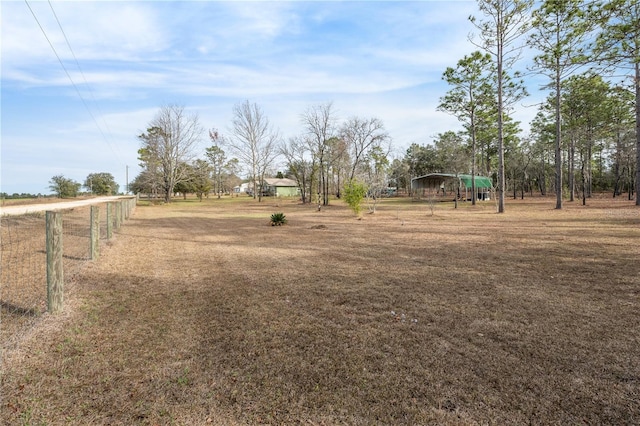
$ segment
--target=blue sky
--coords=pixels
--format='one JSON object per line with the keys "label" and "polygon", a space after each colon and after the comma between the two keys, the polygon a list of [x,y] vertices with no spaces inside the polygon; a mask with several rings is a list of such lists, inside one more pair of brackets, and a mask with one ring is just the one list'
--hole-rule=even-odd
{"label": "blue sky", "polygon": [[[227,135],[233,106],[245,100],[257,103],[285,139],[303,133],[299,117],[309,106],[332,102],[339,118],[380,118],[393,140],[394,156],[401,157],[411,143],[428,144],[436,134],[461,128],[456,118],[435,109],[449,87],[440,79],[444,70],[475,49],[467,37],[474,29],[467,18],[478,14],[475,1],[320,1],[316,2],[112,1],[32,1],[28,3],[69,74],[69,79],[25,1],[1,1],[1,192],[49,193],[49,179],[60,174],[82,183],[89,173],[110,172],[124,190],[128,165],[129,181],[139,173],[137,154],[139,142],[136,136],[143,132],[162,104],[178,104],[197,114],[204,129],[215,128]],[[535,113],[535,108],[516,107],[516,117],[525,125]],[[202,150],[210,143],[203,137]],[[528,91],[538,94],[535,86]]]}

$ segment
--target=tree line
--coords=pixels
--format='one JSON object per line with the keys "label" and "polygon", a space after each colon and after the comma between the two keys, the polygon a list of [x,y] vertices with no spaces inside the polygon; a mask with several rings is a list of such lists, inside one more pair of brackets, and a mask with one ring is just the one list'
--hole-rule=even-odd
{"label": "tree line", "polygon": [[83,186],[89,194],[105,196],[118,194],[119,186],[116,182],[112,174],[107,172],[102,172],[98,173],[92,173],[88,175],[83,184],[66,177],[62,174],[53,176],[49,182],[49,189],[59,198],[73,198],[79,195]]}
{"label": "tree line", "polygon": [[[532,192],[535,188],[543,194],[552,190],[556,196],[556,208],[560,209],[564,198],[574,199],[579,195],[584,203],[594,190],[612,189],[614,197],[626,190],[630,199],[640,188],[640,4],[635,0],[585,1],[573,0],[534,2],[530,0],[478,0],[482,18],[470,17],[478,32],[478,39],[470,38],[476,50],[445,71],[443,78],[451,87],[438,108],[454,115],[461,121],[464,130],[458,135],[471,158],[467,166],[473,176],[480,172],[494,176],[499,199],[499,212],[504,211],[504,197],[507,191]],[[511,118],[515,104],[527,95],[523,73],[513,70],[525,45],[533,49],[535,55],[526,75],[543,77],[550,95],[539,107],[539,112],[531,125],[531,135],[521,136],[520,125]],[[439,139],[451,140],[454,135],[440,135]]]}
{"label": "tree line", "polygon": [[[586,1],[478,0],[480,17],[469,17],[477,32],[469,39],[476,49],[442,72],[449,89],[440,99],[438,109],[458,117],[462,128],[437,135],[432,144],[411,144],[404,154],[393,159],[391,140],[380,118],[352,117],[340,120],[331,102],[311,106],[300,114],[301,133],[285,140],[257,104],[246,101],[235,106],[228,136],[213,129],[208,132],[211,145],[203,158],[196,158],[195,148],[205,135],[197,116],[176,105],[163,106],[143,134],[139,135],[142,172],[131,186],[134,191],[157,194],[169,201],[175,192],[193,192],[201,196],[212,191],[219,194],[240,182],[242,172],[253,188],[263,188],[264,178],[275,174],[279,158],[285,162],[285,174],[298,182],[302,201],[326,206],[332,197],[342,197],[344,190],[356,184],[366,187],[366,194],[374,199],[393,188],[411,191],[411,178],[435,172],[492,176],[498,193],[498,212],[504,212],[504,195],[521,196],[535,193],[556,195],[556,208],[562,208],[563,199],[586,201],[594,191],[610,190],[615,197],[625,192],[630,200],[640,188],[640,3],[635,0]],[[529,134],[525,136],[513,115],[517,104],[528,95],[524,79],[536,75],[542,78],[549,95],[540,105]],[[525,45],[534,50],[532,65],[522,72],[515,70]],[[254,197],[261,198],[263,191],[253,190]],[[477,192],[472,188],[472,203]]]}
{"label": "tree line", "polygon": [[253,196],[261,201],[265,179],[278,174],[279,160],[283,160],[285,169],[280,175],[289,177],[298,183],[302,202],[309,203],[316,201],[321,205],[327,205],[332,195],[339,197],[345,184],[357,180],[365,182],[370,191],[382,190],[387,184],[387,158],[391,148],[390,139],[380,119],[353,117],[339,124],[332,102],[310,107],[300,116],[304,132],[285,140],[273,126],[260,106],[247,100],[234,106],[232,123],[227,136],[214,129],[207,131],[211,145],[204,150],[204,155],[198,158],[198,148],[205,135],[197,114],[190,113],[181,105],[163,105],[147,127],[147,131],[138,136],[142,146],[138,152],[142,170],[129,187],[133,192],[155,195],[169,202],[175,193],[194,193],[200,198],[212,192],[218,195],[229,192],[242,181],[239,176],[244,171]]}

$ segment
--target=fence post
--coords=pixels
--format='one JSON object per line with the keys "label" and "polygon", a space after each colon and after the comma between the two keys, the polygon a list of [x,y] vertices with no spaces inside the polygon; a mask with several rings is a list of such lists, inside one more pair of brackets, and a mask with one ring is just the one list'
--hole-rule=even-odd
{"label": "fence post", "polygon": [[110,202],[106,204],[106,227],[107,227],[106,231],[107,235],[106,234],[107,239],[111,239],[113,234],[112,221],[113,223],[112,202],[111,204]]}
{"label": "fence post", "polygon": [[63,272],[63,237],[62,212],[46,211],[46,238],[47,278],[47,308],[50,313],[56,313],[61,311],[63,307],[64,281]]}
{"label": "fence post", "polygon": [[99,257],[99,250],[100,228],[100,210],[99,206],[91,206],[90,211],[90,221],[91,219],[90,232],[91,236],[90,241],[90,259],[94,260]]}
{"label": "fence post", "polygon": [[120,202],[116,200],[115,205],[115,228],[116,230],[120,228],[121,220],[121,213],[122,207]]}

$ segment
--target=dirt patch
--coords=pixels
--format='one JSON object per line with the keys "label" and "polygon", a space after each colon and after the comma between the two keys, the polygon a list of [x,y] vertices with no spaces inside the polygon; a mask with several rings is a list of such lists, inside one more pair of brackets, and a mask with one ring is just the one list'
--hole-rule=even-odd
{"label": "dirt patch", "polygon": [[320,225],[314,225],[309,228],[312,229],[322,229],[320,230],[328,229],[328,227],[327,226],[323,224],[318,224]]}
{"label": "dirt patch", "polygon": [[448,202],[432,207],[403,200],[385,200],[375,213],[358,220],[339,202],[319,212],[312,206],[280,203],[278,209],[287,215],[287,226],[269,227],[272,205],[239,199],[140,207],[101,257],[79,274],[64,315],[46,318],[16,350],[6,353],[2,376],[0,420],[5,424],[363,424],[637,424],[640,420],[640,353],[640,212],[627,201],[594,200],[587,208],[570,204],[561,211],[553,210],[554,200],[509,201],[506,214],[497,215],[493,204],[454,207]]}

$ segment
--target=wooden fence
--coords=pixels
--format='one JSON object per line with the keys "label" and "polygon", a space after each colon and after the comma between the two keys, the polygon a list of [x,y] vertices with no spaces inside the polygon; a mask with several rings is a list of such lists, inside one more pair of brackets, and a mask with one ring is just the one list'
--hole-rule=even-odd
{"label": "wooden fence", "polygon": [[77,208],[24,214],[19,216],[1,216],[0,226],[0,346],[4,346],[18,336],[25,327],[46,312],[55,314],[63,310],[65,293],[73,283],[73,277],[87,262],[98,260],[100,253],[100,247],[115,236],[120,228],[131,215],[136,205],[136,198],[128,197],[108,202]]}

